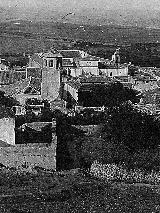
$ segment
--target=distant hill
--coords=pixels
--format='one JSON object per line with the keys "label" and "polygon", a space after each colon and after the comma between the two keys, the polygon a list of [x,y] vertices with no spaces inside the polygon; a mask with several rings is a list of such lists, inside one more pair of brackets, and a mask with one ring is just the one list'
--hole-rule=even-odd
{"label": "distant hill", "polygon": [[0,7],[0,22],[4,22],[14,20],[26,20],[35,22],[40,21],[45,21],[61,22],[79,24],[84,25],[82,24],[97,25],[111,25],[132,26],[143,27],[160,28],[160,11],[158,10],[143,9],[110,9],[102,8],[102,5],[99,5],[99,7],[92,8],[86,7],[81,6],[80,8],[73,9],[66,9],[66,11],[63,7],[55,8],[44,7],[37,9],[33,7],[28,8],[28,9],[20,7],[12,7],[8,8],[4,7]]}
{"label": "distant hill", "polygon": [[[115,44],[124,43],[153,42],[151,43],[160,42],[160,29],[153,29],[141,27],[131,26],[126,26],[115,24],[99,25],[99,26],[87,24],[78,24],[57,22],[45,21],[37,22],[33,22],[25,20],[13,21],[14,20],[3,23],[0,23],[0,39],[4,40],[4,42],[1,42],[0,51],[3,47],[7,49],[7,44],[4,43],[11,43],[11,40],[15,40],[12,46],[17,48],[17,44],[22,46],[24,42],[21,39],[25,40],[26,38],[28,44],[28,38],[32,43],[31,39],[35,39],[35,43],[39,41],[41,46],[50,45],[50,43],[55,43],[55,40],[65,39],[80,40],[95,42],[106,43],[113,43]],[[18,36],[19,40],[16,40]]]}

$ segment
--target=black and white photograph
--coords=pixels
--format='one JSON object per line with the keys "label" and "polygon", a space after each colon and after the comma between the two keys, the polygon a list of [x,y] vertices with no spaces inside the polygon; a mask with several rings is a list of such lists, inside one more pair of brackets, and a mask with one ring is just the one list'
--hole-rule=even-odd
{"label": "black and white photograph", "polygon": [[160,213],[160,0],[154,0],[16,0],[0,0],[0,213],[140,213]]}

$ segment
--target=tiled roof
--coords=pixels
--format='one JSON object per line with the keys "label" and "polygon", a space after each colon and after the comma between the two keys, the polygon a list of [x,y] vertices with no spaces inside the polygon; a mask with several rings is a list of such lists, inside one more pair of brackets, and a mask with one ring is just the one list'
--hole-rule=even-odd
{"label": "tiled roof", "polygon": [[64,58],[82,58],[79,50],[59,50],[63,57]]}

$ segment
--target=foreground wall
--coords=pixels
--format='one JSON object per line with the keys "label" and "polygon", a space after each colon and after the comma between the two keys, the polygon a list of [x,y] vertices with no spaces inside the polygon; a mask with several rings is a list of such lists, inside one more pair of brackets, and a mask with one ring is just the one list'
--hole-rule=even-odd
{"label": "foreground wall", "polygon": [[32,146],[26,145],[17,145],[14,147],[6,147],[0,148],[0,163],[1,163],[6,166],[11,167],[20,167],[24,166],[24,165],[33,167],[37,166],[48,169],[56,170],[56,144],[52,144],[52,146],[47,147],[43,144],[44,145],[39,144],[38,146],[32,144]]}

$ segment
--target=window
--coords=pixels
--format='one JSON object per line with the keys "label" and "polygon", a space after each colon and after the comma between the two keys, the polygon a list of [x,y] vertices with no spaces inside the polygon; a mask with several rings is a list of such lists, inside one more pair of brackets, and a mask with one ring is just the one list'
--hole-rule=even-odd
{"label": "window", "polygon": [[56,69],[57,69],[62,67],[62,58],[56,58]]}
{"label": "window", "polygon": [[112,72],[111,71],[110,76],[112,76]]}
{"label": "window", "polygon": [[47,60],[45,58],[45,66],[47,66]]}
{"label": "window", "polygon": [[53,60],[49,60],[49,67],[53,67]]}

